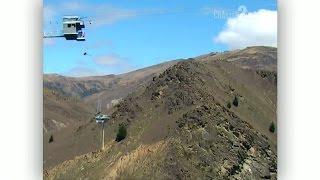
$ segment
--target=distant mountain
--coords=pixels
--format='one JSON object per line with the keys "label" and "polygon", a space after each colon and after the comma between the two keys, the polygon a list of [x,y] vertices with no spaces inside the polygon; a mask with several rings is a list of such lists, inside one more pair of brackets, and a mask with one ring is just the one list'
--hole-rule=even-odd
{"label": "distant mountain", "polygon": [[[57,74],[45,74],[43,79],[44,79],[43,85],[44,87],[45,110],[53,109],[50,104],[47,108],[47,102],[51,101],[55,101],[63,104],[63,102],[67,103],[82,104],[90,105],[90,113],[94,113],[98,98],[102,99],[104,111],[106,111],[108,106],[112,100],[117,100],[122,98],[137,88],[144,85],[153,79],[152,77],[160,73],[170,66],[174,65],[178,61],[170,61],[157,65],[146,68],[123,74],[117,75],[96,76],[86,77],[78,77],[80,78],[62,76]],[[77,107],[79,108],[74,109],[81,109],[81,107]],[[47,129],[46,125],[44,129]],[[71,116],[75,114],[70,114]]]}
{"label": "distant mountain", "polygon": [[201,59],[205,61],[211,58],[211,59],[216,60],[221,60],[231,62],[245,69],[259,70],[268,71],[276,71],[277,69],[277,48],[272,47],[258,46],[254,46],[252,47],[248,47],[244,49],[240,50],[231,51],[227,51],[223,53],[213,53],[206,55],[201,56],[196,59]]}
{"label": "distant mountain", "polygon": [[[46,170],[44,174],[44,179],[78,179],[82,178],[105,179],[245,179],[275,179],[277,172],[277,129],[276,106],[277,102],[276,65],[276,48],[264,47],[250,47],[245,49],[221,53],[213,53],[178,62],[164,68],[158,74],[150,73],[150,79],[142,82],[143,86],[139,86],[140,82],[117,104],[109,109],[112,119],[106,124],[105,133],[105,151],[98,150],[100,134],[99,128],[93,121],[89,121],[78,128],[70,137],[75,143],[71,145],[59,146],[65,151],[73,149],[85,144],[92,143],[93,151],[74,158]],[[116,136],[120,125],[125,126],[127,131],[127,136],[120,142],[115,141]],[[95,93],[89,96],[83,96],[84,103],[93,102],[99,96]],[[47,143],[49,149],[53,147],[55,143]],[[275,133],[270,128],[272,123],[275,127]],[[260,73],[272,73],[266,76]],[[69,155],[70,158],[77,152]],[[132,77],[132,73],[126,77]]]}
{"label": "distant mountain", "polygon": [[219,60],[231,62],[235,65],[240,67],[244,69],[249,69],[255,71],[263,78],[268,80],[276,85],[277,83],[277,48],[272,47],[260,46],[254,46],[252,47],[248,47],[244,49],[240,50],[231,51],[227,51],[223,53],[212,53],[205,55],[200,56],[196,58],[202,61],[205,61],[209,59],[214,60]]}

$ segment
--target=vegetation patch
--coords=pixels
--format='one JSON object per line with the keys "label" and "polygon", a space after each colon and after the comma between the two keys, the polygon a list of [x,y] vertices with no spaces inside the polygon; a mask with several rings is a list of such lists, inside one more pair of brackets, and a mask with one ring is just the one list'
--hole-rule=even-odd
{"label": "vegetation patch", "polygon": [[236,95],[233,101],[233,105],[236,107],[238,107],[239,102],[238,101],[238,97]]}
{"label": "vegetation patch", "polygon": [[122,125],[119,125],[119,127],[117,135],[115,140],[118,142],[122,141],[124,138],[125,140],[125,138],[127,134],[127,130],[125,125],[124,124],[120,124]]}
{"label": "vegetation patch", "polygon": [[273,133],[274,133],[276,128],[274,122],[271,122],[270,126],[269,127],[269,131]]}
{"label": "vegetation patch", "polygon": [[228,102],[227,107],[228,108],[230,109],[231,108],[231,104],[232,103]]}
{"label": "vegetation patch", "polygon": [[52,134],[49,139],[49,143],[50,143],[54,141],[53,136]]}

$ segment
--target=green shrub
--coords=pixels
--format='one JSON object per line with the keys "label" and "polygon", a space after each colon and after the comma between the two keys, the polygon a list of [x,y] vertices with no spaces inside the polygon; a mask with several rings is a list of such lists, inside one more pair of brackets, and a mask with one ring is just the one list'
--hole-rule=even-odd
{"label": "green shrub", "polygon": [[238,105],[238,99],[236,95],[233,101],[233,104],[236,108]]}
{"label": "green shrub", "polygon": [[227,107],[228,108],[230,109],[231,108],[231,104],[232,103],[228,102]]}
{"label": "green shrub", "polygon": [[270,126],[269,127],[269,131],[273,133],[274,133],[276,128],[274,122],[271,122]]}
{"label": "green shrub", "polygon": [[126,125],[123,124],[119,125],[119,127],[118,132],[116,137],[116,141],[119,142],[124,139],[125,139],[126,135],[127,135],[127,131],[125,126]]}

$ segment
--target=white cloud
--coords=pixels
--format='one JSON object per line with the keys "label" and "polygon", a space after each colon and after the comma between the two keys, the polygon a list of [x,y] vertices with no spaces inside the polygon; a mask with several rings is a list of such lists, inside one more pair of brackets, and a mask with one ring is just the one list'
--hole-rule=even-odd
{"label": "white cloud", "polygon": [[95,76],[104,75],[104,73],[99,72],[95,69],[90,68],[82,66],[78,66],[71,68],[71,69],[64,73],[62,75],[74,77],[78,77],[91,76]]}
{"label": "white cloud", "polygon": [[93,58],[94,65],[93,66],[90,62],[83,60],[79,60],[76,65],[72,68],[63,73],[61,75],[76,77],[93,76],[97,76],[109,74],[119,74],[131,71],[137,68],[130,64],[130,63],[128,59],[120,56],[116,54],[107,54],[109,55],[98,56]]}
{"label": "white cloud", "polygon": [[62,6],[67,10],[72,11],[83,10],[85,8],[84,4],[81,3],[77,1],[75,1],[71,2],[69,1],[62,4]]}
{"label": "white cloud", "polygon": [[111,71],[115,74],[123,73],[128,72],[136,68],[128,58],[122,57],[117,54],[109,54],[105,55],[99,56],[93,58],[93,62],[98,66],[105,70]]}
{"label": "white cloud", "polygon": [[244,14],[245,13],[240,14],[236,17],[227,19],[226,28],[217,35],[214,39],[215,42],[224,44],[228,45],[230,49],[238,49],[243,48],[249,46],[261,45],[277,47],[277,11],[265,10],[266,9],[261,9],[257,11]]}
{"label": "white cloud", "polygon": [[110,5],[102,5],[104,6],[94,7],[93,6],[92,11],[95,11],[95,14],[92,21],[94,26],[106,25],[107,24],[112,24],[119,21],[129,19],[134,17],[137,16],[137,12],[133,10],[121,8],[117,8]]}
{"label": "white cloud", "polygon": [[119,56],[115,54],[108,54],[110,55],[99,56],[94,58],[94,62],[99,65],[107,66],[111,66],[123,64],[126,60],[126,59]]}
{"label": "white cloud", "polygon": [[141,16],[156,14],[164,14],[181,12],[181,9],[171,9],[155,8],[137,9],[133,9],[118,7],[114,6],[109,3],[90,4],[88,3],[76,1],[69,1],[57,5],[47,4],[44,7],[44,18],[45,24],[54,19],[60,19],[64,15],[73,15],[88,16],[87,20],[89,20],[93,23],[91,25],[96,27],[104,25],[108,25],[116,23],[121,21],[130,19],[135,18]]}
{"label": "white cloud", "polygon": [[138,12],[137,10],[116,7],[111,5],[107,3],[97,4],[89,4],[81,2],[75,1],[70,1],[58,5],[54,5],[48,4],[44,6],[44,18],[45,24],[55,19],[60,19],[64,15],[72,15],[89,16],[88,19],[92,21],[92,26],[98,26],[116,23],[116,22],[132,18],[137,16]]}

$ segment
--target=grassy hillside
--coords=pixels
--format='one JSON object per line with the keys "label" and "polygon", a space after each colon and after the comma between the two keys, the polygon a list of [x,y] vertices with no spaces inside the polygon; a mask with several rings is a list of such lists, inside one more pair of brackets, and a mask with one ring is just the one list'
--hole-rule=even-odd
{"label": "grassy hillside", "polygon": [[[276,83],[268,78],[261,75],[260,71],[276,73],[276,69],[271,68],[276,61],[275,48],[261,47],[252,47],[240,51],[212,54],[179,62],[153,78],[145,87],[138,88],[124,98],[120,103],[110,110],[112,118],[106,125],[105,151],[98,150],[73,158],[45,171],[44,179],[78,179],[82,178],[97,179],[212,179],[248,179],[275,178],[277,170],[276,139],[277,129],[271,133],[269,127],[272,122],[276,125]],[[96,137],[99,138],[99,129],[92,121],[81,128],[80,134],[87,135],[96,131]],[[120,125],[126,126],[127,136],[120,142],[115,141]],[[238,56],[246,56],[245,61],[229,60]],[[246,65],[250,63],[250,68]]]}
{"label": "grassy hillside", "polygon": [[[78,78],[61,76],[56,74],[44,75],[44,87],[43,91],[44,109],[44,117],[43,122],[44,136],[43,140],[44,148],[44,168],[51,167],[76,156],[96,150],[99,146],[97,134],[96,126],[93,122],[98,98],[102,101],[102,112],[109,112],[113,105],[131,92],[142,87],[151,81],[153,76],[157,75],[169,67],[175,64],[179,60],[175,60],[131,72],[125,74],[101,76],[83,77]],[[49,143],[49,140],[52,135],[54,141]],[[91,125],[89,129],[85,128]]]}

